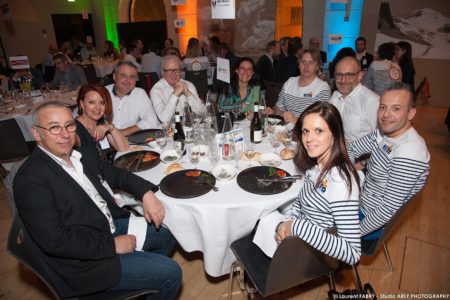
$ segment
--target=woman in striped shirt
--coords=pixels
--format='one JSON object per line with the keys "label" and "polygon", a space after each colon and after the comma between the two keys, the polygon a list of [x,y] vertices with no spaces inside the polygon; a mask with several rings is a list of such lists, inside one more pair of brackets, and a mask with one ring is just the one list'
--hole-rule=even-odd
{"label": "woman in striped shirt", "polygon": [[[300,191],[299,195],[284,222],[280,223],[276,230],[276,237],[279,243],[287,236],[296,235],[315,248],[324,253],[350,264],[358,263],[360,256],[360,226],[358,217],[359,197],[359,181],[356,171],[347,154],[341,118],[339,113],[333,105],[327,102],[316,102],[307,108],[301,115],[296,125],[296,132],[300,135],[301,141],[299,145],[298,153],[294,161],[301,171],[306,173],[304,185]],[[337,227],[337,235],[330,234],[326,231],[333,227]]]}

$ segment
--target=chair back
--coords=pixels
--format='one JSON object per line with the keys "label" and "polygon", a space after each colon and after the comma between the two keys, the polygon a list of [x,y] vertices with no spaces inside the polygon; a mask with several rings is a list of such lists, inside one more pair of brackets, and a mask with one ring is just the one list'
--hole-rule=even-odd
{"label": "chair back", "polygon": [[44,78],[45,82],[51,82],[53,80],[55,73],[55,66],[45,66],[44,73]]}
{"label": "chair back", "polygon": [[278,247],[272,259],[266,256],[257,245],[252,242],[254,235],[250,235],[234,242],[230,246],[237,259],[260,294],[264,297],[268,296],[325,275],[338,269],[340,265],[339,261],[317,250],[306,243],[298,237],[294,236],[285,238]]}
{"label": "chair back", "polygon": [[392,217],[389,222],[385,225],[383,230],[380,236],[377,240],[367,240],[361,239],[361,254],[367,256],[371,256],[377,253],[379,248],[381,247],[391,232],[392,232],[400,217],[406,209],[413,201],[417,197],[413,197],[413,198],[406,202]]}
{"label": "chair back", "polygon": [[104,86],[108,86],[109,85],[114,84],[113,73],[111,73],[107,75],[102,78],[101,78],[99,82]]}
{"label": "chair back", "polygon": [[207,70],[205,69],[206,70],[194,71],[185,71],[185,80],[186,80],[192,83],[196,88],[198,94],[204,94],[208,92],[208,87]]}
{"label": "chair back", "polygon": [[266,102],[266,106],[273,108],[275,105],[278,100],[278,98],[283,86],[283,83],[279,82],[274,82],[265,80],[263,81],[266,91],[265,98]]}
{"label": "chair back", "polygon": [[147,94],[149,94],[152,88],[159,80],[158,74],[155,72],[139,72],[138,75],[139,79],[139,83],[137,85],[146,91]]}
{"label": "chair back", "polygon": [[0,161],[4,162],[16,160],[23,157],[29,155],[29,149],[22,132],[15,118],[11,118],[0,121],[0,140],[2,141],[2,145],[0,148]]}
{"label": "chair back", "polygon": [[90,84],[94,84],[99,82],[99,80],[96,73],[95,68],[93,64],[87,64],[83,65],[80,65],[84,72],[86,76],[87,82]]}

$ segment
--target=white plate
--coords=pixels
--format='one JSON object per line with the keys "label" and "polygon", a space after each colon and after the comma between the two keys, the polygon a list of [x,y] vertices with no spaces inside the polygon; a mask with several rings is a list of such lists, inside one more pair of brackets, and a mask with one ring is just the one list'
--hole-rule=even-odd
{"label": "white plate", "polygon": [[157,143],[155,139],[154,141],[147,143],[148,146],[154,149],[159,149],[159,145]]}
{"label": "white plate", "polygon": [[276,167],[280,165],[282,161],[280,156],[276,155],[278,154],[270,153],[264,153],[260,156],[259,161],[259,163],[264,166],[269,166]]}
{"label": "white plate", "polygon": [[222,165],[218,165],[212,169],[212,173],[218,180],[222,181],[226,181],[230,180],[236,176],[236,170],[234,166],[226,164],[220,164]]}
{"label": "white plate", "polygon": [[165,163],[173,163],[177,161],[181,158],[177,151],[173,149],[171,149],[163,152],[160,156],[161,161]]}

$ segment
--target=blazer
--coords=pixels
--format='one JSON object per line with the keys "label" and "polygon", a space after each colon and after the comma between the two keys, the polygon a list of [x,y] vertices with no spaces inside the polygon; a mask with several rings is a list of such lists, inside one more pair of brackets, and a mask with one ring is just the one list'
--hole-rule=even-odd
{"label": "blazer", "polygon": [[265,80],[268,81],[274,81],[275,76],[274,71],[274,67],[271,60],[266,56],[268,55],[264,54],[258,60],[256,66],[256,71],[259,76],[261,88],[265,89],[263,81]]}
{"label": "blazer", "polygon": [[362,57],[361,58],[360,63],[362,71],[363,70],[367,70],[374,59],[373,55],[367,52],[366,51],[366,55]]}
{"label": "blazer", "polygon": [[[79,184],[56,162],[38,147],[21,167],[15,177],[13,185],[15,202],[19,213],[28,232],[34,241],[42,251],[41,258],[48,267],[48,274],[54,287],[63,298],[95,292],[109,288],[117,284],[121,275],[121,268],[119,259],[115,252],[115,244],[107,219]],[[146,192],[150,190],[157,191],[157,187],[145,180],[125,170],[117,168],[85,152],[81,160],[85,173],[101,196],[107,203],[113,218],[129,217],[128,213],[117,206],[108,190],[103,186],[102,181],[106,181],[112,189],[121,189],[133,194],[137,199],[141,199]]]}

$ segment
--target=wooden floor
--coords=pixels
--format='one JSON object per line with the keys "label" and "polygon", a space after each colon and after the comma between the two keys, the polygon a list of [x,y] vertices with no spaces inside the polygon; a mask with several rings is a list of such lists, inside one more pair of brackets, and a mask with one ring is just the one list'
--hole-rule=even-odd
{"label": "wooden floor", "polygon": [[[392,299],[419,293],[434,293],[445,294],[448,300],[450,291],[450,187],[449,183],[450,157],[450,135],[443,123],[447,110],[426,105],[419,105],[414,125],[425,139],[431,154],[431,170],[427,185],[414,202],[408,208],[401,222],[392,235],[388,243],[395,272],[389,272],[384,255],[381,251],[373,258],[363,257],[359,265],[360,274],[363,282],[370,282],[379,296]],[[0,299],[50,299],[51,295],[39,279],[6,253],[6,242],[11,220],[11,214],[5,195],[5,189],[1,185],[0,193]],[[178,299],[224,299],[227,289],[228,277],[214,278],[205,275],[201,253],[186,253],[178,248],[174,256],[183,269],[183,286]],[[270,297],[270,299],[325,299],[329,288],[326,280],[321,279],[304,286],[295,288],[280,294]],[[354,288],[353,275],[348,269],[335,275],[339,290]],[[233,299],[242,299],[235,283]]]}

